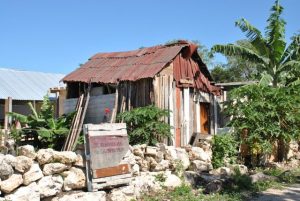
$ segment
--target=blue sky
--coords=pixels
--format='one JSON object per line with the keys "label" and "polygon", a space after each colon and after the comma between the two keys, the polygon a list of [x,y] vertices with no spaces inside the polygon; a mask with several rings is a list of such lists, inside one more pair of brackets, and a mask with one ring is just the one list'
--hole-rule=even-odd
{"label": "blue sky", "polygon": [[[120,1],[113,0],[107,1],[101,0],[0,0],[0,67],[47,72],[68,73],[77,68],[80,63],[84,63],[89,57],[98,52],[124,51],[136,49],[142,46],[150,46],[164,43],[169,40],[182,38],[192,40],[198,40],[209,48],[215,44],[233,42],[244,37],[240,30],[233,25],[236,20],[244,17],[261,30],[264,30],[269,11],[275,0],[189,0],[185,1],[173,0],[134,0]],[[280,0],[285,9],[283,16],[287,23],[286,30],[287,40],[295,33],[300,30],[300,0]],[[223,57],[217,56],[215,62],[224,61]]]}

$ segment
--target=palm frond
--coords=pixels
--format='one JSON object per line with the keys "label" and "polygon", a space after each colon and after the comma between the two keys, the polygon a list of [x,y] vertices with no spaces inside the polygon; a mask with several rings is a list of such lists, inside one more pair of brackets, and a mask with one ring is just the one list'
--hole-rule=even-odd
{"label": "palm frond", "polygon": [[271,47],[271,54],[272,60],[276,61],[277,64],[280,60],[284,52],[286,44],[285,39],[285,26],[286,22],[280,17],[281,13],[282,15],[283,7],[280,5],[278,0],[276,0],[275,4],[272,6],[271,11],[272,12],[270,16],[267,21],[268,22],[268,26],[266,28],[266,36],[268,45]]}
{"label": "palm frond", "polygon": [[263,55],[268,55],[268,48],[267,48],[265,39],[263,37],[261,32],[247,21],[247,20],[243,18],[235,22],[235,25],[239,27],[240,28],[242,32],[246,33],[246,36],[251,43],[256,49],[259,52]]}
{"label": "palm frond", "polygon": [[12,117],[21,122],[22,123],[28,123],[28,119],[27,116],[17,113],[13,112],[8,112],[8,114],[7,112],[8,116]]}
{"label": "palm frond", "polygon": [[28,104],[30,108],[32,115],[37,119],[39,119],[39,117],[36,110],[33,106],[31,102],[28,103]]}
{"label": "palm frond", "polygon": [[216,52],[224,54],[226,56],[232,56],[239,57],[248,61],[253,62],[257,62],[265,64],[268,64],[269,60],[268,58],[261,56],[254,51],[248,48],[233,44],[228,44],[226,45],[214,45],[212,48],[212,52],[214,53]]}
{"label": "palm frond", "polygon": [[263,86],[267,86],[271,84],[273,80],[273,78],[269,73],[268,75],[265,71],[263,74],[262,72],[262,76],[259,82],[259,85]]}
{"label": "palm frond", "polygon": [[286,49],[283,55],[282,56],[280,63],[284,63],[293,60],[300,60],[300,34],[298,35],[294,35],[296,36],[292,37],[292,41],[288,47]]}
{"label": "palm frond", "polygon": [[288,61],[279,67],[281,68],[277,69],[280,71],[291,71],[289,70],[295,71],[299,71],[300,73],[300,61],[292,60],[290,61]]}

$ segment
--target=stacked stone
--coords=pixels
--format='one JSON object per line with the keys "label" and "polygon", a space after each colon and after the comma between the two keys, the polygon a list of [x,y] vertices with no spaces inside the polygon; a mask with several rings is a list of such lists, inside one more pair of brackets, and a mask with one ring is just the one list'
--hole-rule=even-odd
{"label": "stacked stone", "polygon": [[130,148],[130,150],[125,157],[123,161],[131,164],[132,170],[133,175],[136,176],[140,174],[140,172],[157,172],[169,170],[172,171],[179,168],[178,165],[182,166],[182,170],[190,170],[199,172],[208,171],[212,169],[211,158],[211,151],[205,151],[200,147],[194,147],[188,146],[181,148],[176,148],[172,146],[167,146],[164,144],[158,144],[156,147],[143,145],[136,145]]}
{"label": "stacked stone", "polygon": [[0,191],[2,198],[0,199],[11,200],[24,200],[37,201],[46,198],[55,196],[63,191],[69,191],[77,189],[81,189],[85,187],[86,181],[85,174],[83,170],[83,163],[82,156],[78,155],[74,152],[58,152],[51,149],[41,149],[37,152],[35,152],[34,147],[30,145],[26,145],[18,148],[17,150],[18,156],[8,155],[0,155]]}

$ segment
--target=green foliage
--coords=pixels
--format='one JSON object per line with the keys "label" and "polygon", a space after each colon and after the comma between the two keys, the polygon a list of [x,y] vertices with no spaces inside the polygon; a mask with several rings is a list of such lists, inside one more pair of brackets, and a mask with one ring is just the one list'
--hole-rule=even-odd
{"label": "green foliage", "polygon": [[285,171],[281,171],[283,172],[278,176],[280,181],[286,183],[292,184],[293,183],[299,183],[300,181],[300,169],[298,168],[296,169],[289,170]]}
{"label": "green foliage", "polygon": [[[255,63],[249,61],[245,61],[237,57],[232,56],[228,56],[227,59],[227,64],[219,64],[217,65],[210,71],[213,78],[215,82],[220,83],[230,82],[251,81],[258,80],[259,76],[256,69],[256,64],[253,64]],[[236,43],[244,43],[244,41],[239,41]]]}
{"label": "green foliage", "polygon": [[164,173],[160,173],[154,176],[156,181],[161,182],[161,183],[165,182],[167,177],[166,176]]}
{"label": "green foliage", "polygon": [[207,195],[203,194],[198,190],[194,190],[189,186],[185,184],[180,185],[182,186],[177,187],[171,191],[163,190],[160,191],[153,194],[149,194],[142,197],[140,200],[147,201],[160,201],[164,200],[181,201],[200,201],[198,200],[205,201],[221,201],[219,200],[226,201],[241,201],[242,199],[242,195],[238,193],[234,193],[226,194],[228,193],[219,194],[215,194]]}
{"label": "green foliage", "polygon": [[136,108],[130,111],[124,112],[118,115],[118,119],[124,121],[127,125],[129,140],[130,144],[134,145],[137,144],[141,144],[145,143],[149,145],[155,145],[159,140],[163,138],[170,137],[170,131],[171,127],[162,120],[169,115],[169,111],[160,109],[154,106],[150,105],[145,107]]}
{"label": "green foliage", "polygon": [[184,169],[183,162],[181,160],[177,159],[174,161],[175,174],[180,178],[183,179]]}
{"label": "green foliage", "polygon": [[212,156],[212,163],[214,168],[225,166],[225,161],[227,161],[232,164],[233,163],[237,160],[236,159],[238,151],[238,143],[234,136],[230,134],[223,134],[221,135],[216,135],[213,137],[212,150],[213,155]]}
{"label": "green foliage", "polygon": [[255,69],[258,75],[262,75],[263,72],[272,77],[272,85],[276,88],[278,84],[287,85],[299,79],[300,69],[300,35],[298,34],[292,37],[292,42],[288,45],[286,45],[285,36],[285,22],[281,17],[284,8],[280,5],[278,0],[276,0],[271,10],[271,13],[267,21],[267,26],[265,29],[265,38],[263,35],[258,29],[253,26],[245,19],[238,20],[235,25],[240,28],[242,32],[244,32],[247,38],[242,43],[238,42],[236,44],[216,45],[212,47],[212,51],[215,52],[221,53],[228,57],[232,57],[244,62],[248,65],[249,61]]}
{"label": "green foliage", "polygon": [[[286,87],[277,87],[277,88],[261,85],[254,84],[241,87],[232,91],[229,95],[231,99],[227,105],[226,111],[232,118],[230,125],[234,127],[235,134],[241,142],[246,143],[250,148],[252,154],[267,154],[271,153],[274,142],[277,141],[289,142],[292,140],[298,140],[300,132],[300,89],[299,85],[293,85]],[[241,134],[247,129],[247,136],[242,139]]]}
{"label": "green foliage", "polygon": [[53,106],[50,101],[48,96],[45,96],[43,102],[40,112],[37,112],[34,108],[30,102],[29,106],[31,110],[31,114],[27,116],[16,113],[9,113],[14,119],[20,121],[20,123],[24,125],[27,124],[27,127],[20,130],[16,129],[12,130],[12,136],[19,144],[22,135],[29,135],[34,136],[38,142],[38,147],[43,148],[50,147],[48,148],[60,149],[64,141],[65,136],[68,134],[69,129],[74,113],[68,115],[64,115],[58,118],[54,118],[54,111]]}

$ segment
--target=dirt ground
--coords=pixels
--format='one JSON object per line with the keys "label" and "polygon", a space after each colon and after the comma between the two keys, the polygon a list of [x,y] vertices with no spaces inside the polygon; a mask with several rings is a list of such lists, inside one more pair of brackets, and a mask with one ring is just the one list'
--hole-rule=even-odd
{"label": "dirt ground", "polygon": [[289,187],[285,187],[282,189],[268,189],[268,190],[261,193],[260,196],[252,200],[255,201],[300,201],[300,184],[296,184]]}

